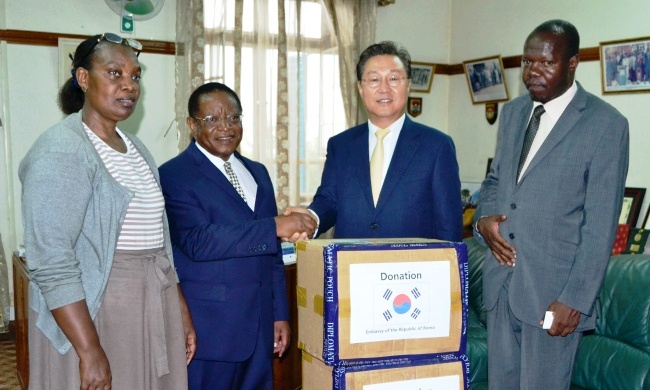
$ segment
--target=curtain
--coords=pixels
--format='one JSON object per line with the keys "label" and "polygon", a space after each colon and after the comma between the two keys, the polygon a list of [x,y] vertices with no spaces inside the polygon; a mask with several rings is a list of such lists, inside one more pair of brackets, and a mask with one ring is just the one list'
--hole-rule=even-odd
{"label": "curtain", "polygon": [[176,9],[177,13],[176,28],[176,75],[175,108],[179,152],[184,150],[188,145],[191,139],[189,129],[186,124],[187,112],[187,103],[192,91],[204,83],[204,72],[203,49],[204,44],[203,33],[203,0],[186,0],[177,2]]}
{"label": "curtain", "polygon": [[[288,64],[285,4],[285,0],[278,0],[278,38],[277,95],[277,111],[276,118],[277,128],[276,141],[277,159],[276,163],[279,168],[277,171],[277,188],[276,201],[279,209],[283,209],[291,205],[291,200],[290,194],[291,186],[289,178],[290,165],[288,156],[289,150],[286,146],[288,145],[289,119],[288,84],[288,76],[287,72]],[[297,15],[300,15],[300,2],[296,2]]]}
{"label": "curtain", "polygon": [[359,105],[356,81],[356,63],[362,50],[374,42],[375,38],[377,1],[371,0],[360,1],[356,0],[323,0],[328,9],[332,25],[335,32],[338,44],[341,92],[345,110],[346,126],[351,127],[366,120],[358,117]]}
{"label": "curtain", "polygon": [[325,158],[327,141],[332,136],[357,123],[357,100],[355,67],[360,45],[364,48],[374,39],[374,20],[377,3],[369,0],[190,0],[191,6],[178,4],[177,30],[177,51],[178,84],[176,93],[179,130],[179,150],[183,150],[190,140],[185,124],[187,99],[191,91],[203,82],[214,81],[222,82],[235,90],[242,100],[244,133],[240,151],[244,156],[263,163],[268,169],[275,186],[279,210],[287,206],[309,203],[319,183]]}

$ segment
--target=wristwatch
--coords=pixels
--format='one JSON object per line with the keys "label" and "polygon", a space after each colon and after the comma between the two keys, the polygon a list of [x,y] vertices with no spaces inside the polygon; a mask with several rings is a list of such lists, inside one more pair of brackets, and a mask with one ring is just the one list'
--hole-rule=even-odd
{"label": "wristwatch", "polygon": [[478,228],[478,222],[483,218],[488,217],[486,216],[485,215],[478,218],[474,225],[474,230],[477,235],[481,238],[483,238],[483,237]]}

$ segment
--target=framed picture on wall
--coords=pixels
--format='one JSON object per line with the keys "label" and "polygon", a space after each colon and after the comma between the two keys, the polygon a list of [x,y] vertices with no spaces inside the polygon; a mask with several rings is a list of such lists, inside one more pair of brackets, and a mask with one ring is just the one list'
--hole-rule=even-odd
{"label": "framed picture on wall", "polygon": [[649,205],[647,210],[646,211],[645,217],[643,223],[642,228],[646,229],[650,229],[650,227],[648,224],[650,221],[650,205]]}
{"label": "framed picture on wall", "polygon": [[411,62],[412,73],[411,84],[410,92],[422,92],[429,93],[430,91],[436,68],[436,64],[431,63],[417,62]]}
{"label": "framed picture on wall", "polygon": [[606,42],[601,42],[599,46],[600,52],[601,78],[603,94],[641,92],[650,92],[650,37],[632,39]]}
{"label": "framed picture on wall", "polygon": [[59,79],[59,89],[71,76],[72,60],[69,56],[74,56],[77,46],[84,40],[82,39],[60,38],[58,40],[58,55],[59,73],[58,71]]}
{"label": "framed picture on wall", "polygon": [[645,188],[632,188],[626,187],[624,193],[623,204],[619,220],[619,224],[627,224],[634,228],[636,227],[637,221],[640,213],[641,205],[642,205],[646,190]]}
{"label": "framed picture on wall", "polygon": [[407,100],[407,113],[413,117],[418,117],[422,112],[422,102],[423,98],[421,97],[411,97],[409,96]]}
{"label": "framed picture on wall", "polygon": [[495,56],[462,62],[473,104],[505,101],[509,100],[503,64],[500,56]]}
{"label": "framed picture on wall", "polygon": [[489,176],[491,166],[493,159],[494,158],[488,158],[487,162],[486,173],[485,177],[487,178],[488,174]]}

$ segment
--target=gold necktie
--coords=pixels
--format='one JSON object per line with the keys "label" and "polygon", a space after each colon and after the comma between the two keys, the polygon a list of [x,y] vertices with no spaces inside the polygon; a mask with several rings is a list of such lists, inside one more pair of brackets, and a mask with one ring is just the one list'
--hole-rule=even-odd
{"label": "gold necktie", "polygon": [[384,156],[383,139],[390,131],[390,129],[378,129],[375,134],[377,138],[377,143],[372,154],[370,162],[370,170],[371,184],[374,203],[376,205],[380,194],[383,170],[383,160]]}

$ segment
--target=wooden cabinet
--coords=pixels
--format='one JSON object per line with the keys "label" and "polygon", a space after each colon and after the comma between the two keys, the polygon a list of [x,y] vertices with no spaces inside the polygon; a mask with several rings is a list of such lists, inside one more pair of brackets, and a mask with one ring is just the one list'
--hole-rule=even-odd
{"label": "wooden cabinet", "polygon": [[18,378],[23,389],[27,389],[29,380],[28,327],[28,321],[29,305],[28,301],[29,279],[29,272],[26,265],[25,259],[18,256],[18,252],[14,252],[12,260],[13,266],[14,296],[15,322],[16,345],[17,373]]}
{"label": "wooden cabinet", "polygon": [[285,265],[286,285],[290,311],[291,345],[280,360],[276,355],[274,362],[274,390],[291,390],[300,389],[302,380],[301,372],[302,372],[301,352],[298,346],[298,323],[296,286],[297,284],[297,273],[296,264]]}

